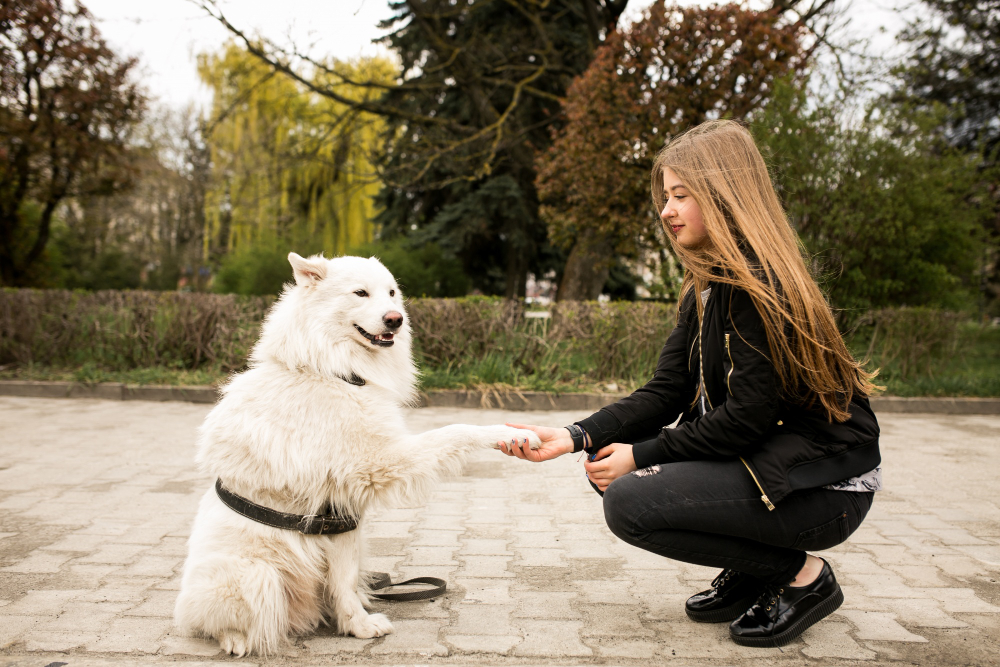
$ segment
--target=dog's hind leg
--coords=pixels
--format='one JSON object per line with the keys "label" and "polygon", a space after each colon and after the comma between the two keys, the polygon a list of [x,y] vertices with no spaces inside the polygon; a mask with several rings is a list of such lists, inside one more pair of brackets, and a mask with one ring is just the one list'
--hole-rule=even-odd
{"label": "dog's hind leg", "polygon": [[248,653],[274,654],[286,640],[289,630],[287,603],[280,572],[271,565],[243,558],[229,557],[215,557],[197,564],[186,571],[175,609],[175,620],[178,626],[194,634],[216,638],[225,652],[240,657]]}

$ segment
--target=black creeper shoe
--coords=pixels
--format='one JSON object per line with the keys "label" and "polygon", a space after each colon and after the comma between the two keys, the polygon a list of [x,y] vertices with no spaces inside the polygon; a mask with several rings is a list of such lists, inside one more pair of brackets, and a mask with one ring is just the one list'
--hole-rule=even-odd
{"label": "black creeper shoe", "polygon": [[750,575],[726,568],[712,582],[712,588],[690,597],[685,604],[685,611],[691,619],[700,622],[728,622],[737,618],[745,612],[760,595],[766,586],[764,582]]}
{"label": "black creeper shoe", "polygon": [[800,635],[809,627],[838,609],[844,599],[842,591],[829,564],[824,559],[824,566],[816,580],[807,586],[797,587],[769,585],[753,606],[730,625],[730,635],[733,641],[739,645],[757,647],[776,647],[785,645]]}

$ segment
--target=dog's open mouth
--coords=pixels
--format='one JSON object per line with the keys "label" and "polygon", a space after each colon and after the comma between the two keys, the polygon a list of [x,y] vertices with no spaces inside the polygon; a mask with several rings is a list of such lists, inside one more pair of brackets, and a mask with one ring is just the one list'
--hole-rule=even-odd
{"label": "dog's open mouth", "polygon": [[355,327],[361,335],[367,339],[373,345],[381,347],[391,347],[394,343],[393,338],[395,334],[389,333],[384,333],[376,335],[371,334],[359,326],[355,324]]}

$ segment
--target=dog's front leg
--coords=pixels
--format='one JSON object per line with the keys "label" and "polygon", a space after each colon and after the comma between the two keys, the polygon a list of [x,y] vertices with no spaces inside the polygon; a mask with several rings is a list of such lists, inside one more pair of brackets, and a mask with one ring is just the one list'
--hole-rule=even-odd
{"label": "dog's front leg", "polygon": [[393,632],[393,626],[384,614],[369,614],[365,608],[365,600],[359,592],[360,583],[361,537],[358,530],[332,538],[326,553],[328,564],[326,580],[326,594],[328,602],[329,615],[336,625],[338,631],[342,634],[363,638],[379,637]]}
{"label": "dog's front leg", "polygon": [[502,425],[478,426],[457,424],[405,437],[380,451],[377,463],[365,472],[364,485],[374,498],[391,504],[418,503],[424,499],[440,476],[458,474],[471,452],[485,448],[497,448],[497,441],[526,440],[532,449],[540,447],[540,441],[534,432]]}

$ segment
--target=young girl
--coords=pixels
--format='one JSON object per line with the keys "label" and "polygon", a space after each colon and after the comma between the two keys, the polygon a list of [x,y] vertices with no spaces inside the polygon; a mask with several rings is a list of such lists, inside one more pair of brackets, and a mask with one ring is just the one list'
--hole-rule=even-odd
{"label": "young girl", "polygon": [[564,429],[519,425],[539,434],[543,448],[532,451],[518,443],[503,443],[504,453],[537,462],[586,448],[588,478],[602,496],[607,525],[621,540],[669,558],[724,569],[709,588],[686,601],[687,616],[699,622],[729,622],[732,640],[746,646],[782,646],[840,606],[844,597],[829,564],[805,550],[823,550],[844,542],[865,517],[880,486],[879,428],[868,401],[873,375],[864,371],[845,346],[826,301],[806,267],[799,242],[782,209],[761,156],[748,132],[734,121],[706,122],[674,139],[658,154],[652,174],[652,195],[670,242],[686,268],[676,326],[663,347],[653,379],[629,396]]}

